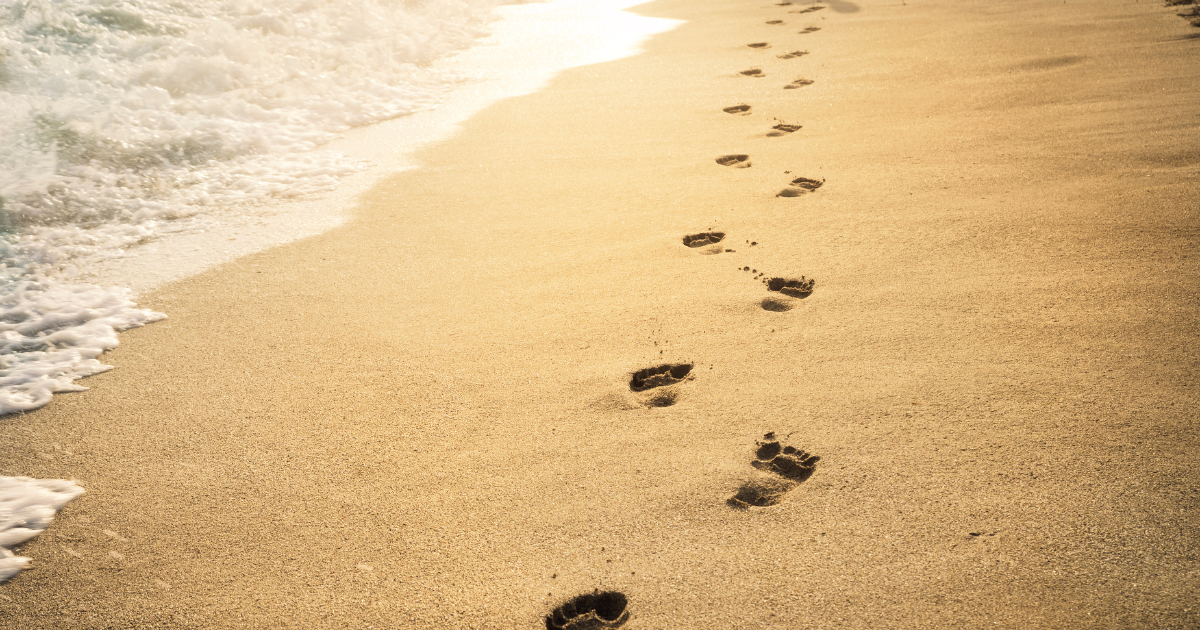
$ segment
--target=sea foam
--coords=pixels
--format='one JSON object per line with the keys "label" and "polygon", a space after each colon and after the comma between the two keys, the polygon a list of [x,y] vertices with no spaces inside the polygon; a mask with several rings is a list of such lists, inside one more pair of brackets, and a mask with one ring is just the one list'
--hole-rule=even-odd
{"label": "sea foam", "polygon": [[197,0],[184,3],[155,0],[0,0],[0,309],[0,335],[0,415],[46,405],[51,393],[83,389],[71,381],[106,369],[95,357],[116,345],[115,332],[164,317],[135,307],[127,290],[88,284],[85,271],[165,235],[206,230],[231,211],[328,190],[363,165],[338,152],[315,150],[348,129],[434,107],[446,91],[466,78],[432,68],[430,63],[469,46],[484,32],[501,0],[439,0],[431,2],[389,2],[385,0],[269,0],[252,2]]}
{"label": "sea foam", "polygon": [[42,532],[49,526],[58,510],[73,499],[84,493],[83,489],[71,481],[59,480],[39,480],[26,477],[0,477],[0,584],[17,574],[29,563],[29,559],[15,555],[9,549],[30,539]]}

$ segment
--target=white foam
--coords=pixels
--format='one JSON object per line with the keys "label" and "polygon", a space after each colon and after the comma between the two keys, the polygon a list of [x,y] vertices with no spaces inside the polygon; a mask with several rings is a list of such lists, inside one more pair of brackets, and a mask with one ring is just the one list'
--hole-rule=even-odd
{"label": "white foam", "polygon": [[0,477],[0,584],[14,576],[30,562],[28,558],[17,556],[9,549],[32,538],[48,528],[58,510],[73,499],[82,494],[84,490],[71,481],[59,480],[41,480],[24,477]]}

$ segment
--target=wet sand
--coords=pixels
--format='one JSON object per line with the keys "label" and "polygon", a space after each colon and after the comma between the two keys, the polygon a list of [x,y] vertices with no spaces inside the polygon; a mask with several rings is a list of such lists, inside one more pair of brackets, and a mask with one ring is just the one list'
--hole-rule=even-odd
{"label": "wet sand", "polygon": [[[640,56],[563,72],[545,91],[497,103],[368,195],[350,223],[327,234],[259,253],[164,288],[139,301],[171,318],[125,334],[105,360],[118,367],[36,412],[6,419],[0,474],[76,479],[88,492],[65,508],[48,531],[19,549],[34,565],[0,589],[0,628],[539,628],[556,605],[597,588],[626,595],[631,628],[1196,627],[1200,595],[1197,406],[1200,66],[1194,29],[1158,3],[837,2],[780,6],[768,2],[659,0],[636,11],[689,22],[650,41]],[[811,293],[768,290],[766,279],[815,279]],[[820,457],[769,460],[772,440]],[[687,235],[722,232],[717,245],[685,246]],[[692,366],[669,377],[636,373],[662,365]]]}

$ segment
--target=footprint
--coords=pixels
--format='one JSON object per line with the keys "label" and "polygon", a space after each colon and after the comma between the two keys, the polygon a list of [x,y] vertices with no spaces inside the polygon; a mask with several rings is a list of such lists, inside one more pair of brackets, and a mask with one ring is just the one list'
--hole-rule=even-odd
{"label": "footprint", "polygon": [[808,297],[813,292],[815,285],[815,279],[808,279],[803,276],[798,280],[775,277],[763,280],[769,291],[782,293],[782,294],[802,299]]}
{"label": "footprint", "polygon": [[761,69],[753,68],[739,72],[745,76],[749,76],[759,78],[766,76]]}
{"label": "footprint", "polygon": [[808,51],[793,51],[783,54],[777,55],[778,58],[783,59],[791,59],[800,57],[809,54]]}
{"label": "footprint", "polygon": [[641,392],[655,388],[679,383],[687,379],[693,367],[693,364],[664,364],[656,367],[643,369],[633,374],[630,381],[630,389],[635,392]]}
{"label": "footprint", "polygon": [[756,443],[755,458],[751,463],[753,467],[773,476],[756,478],[742,485],[734,496],[727,500],[727,504],[737,509],[748,509],[752,507],[767,507],[780,503],[785,495],[814,474],[816,465],[820,457],[790,446],[784,446],[775,437],[775,433],[766,433],[763,439]]}
{"label": "footprint", "polygon": [[603,591],[596,590],[592,593],[576,596],[553,610],[545,619],[546,630],[596,630],[619,627],[628,621],[630,617],[626,595],[616,591]]}
{"label": "footprint", "polygon": [[795,89],[807,86],[813,84],[815,81],[803,78],[799,78],[784,87],[784,89]]}
{"label": "footprint", "polygon": [[724,108],[723,111],[731,114],[746,115],[750,114],[751,106],[746,104],[740,104],[738,105]]}
{"label": "footprint", "polygon": [[816,180],[803,177],[795,178],[791,183],[792,188],[787,188],[778,193],[776,197],[798,197],[813,191],[819,188],[824,184],[824,180]]}
{"label": "footprint", "polygon": [[689,379],[693,364],[665,364],[655,367],[641,370],[633,374],[630,383],[631,391],[645,394],[639,397],[642,404],[648,407],[666,407],[674,405],[678,400],[680,392],[678,388],[672,386]]}
{"label": "footprint", "polygon": [[732,154],[718,157],[715,161],[719,164],[725,166],[733,166],[739,168],[746,168],[751,166],[748,155],[744,154]]}
{"label": "footprint", "polygon": [[790,446],[785,446],[780,442],[774,439],[774,433],[768,433],[762,441],[757,442],[756,459],[750,463],[757,469],[776,474],[801,484],[814,474],[816,465],[820,457]]}
{"label": "footprint", "polygon": [[807,34],[819,31],[822,28],[813,26],[810,26],[799,32],[799,34]]}
{"label": "footprint", "polygon": [[690,248],[698,248],[718,243],[724,239],[725,234],[720,232],[708,232],[704,233],[693,234],[683,237],[683,243]]}
{"label": "footprint", "polygon": [[802,126],[793,124],[782,123],[772,126],[772,131],[767,133],[766,135],[772,137],[777,137],[792,133],[802,128]]}
{"label": "footprint", "polygon": [[764,42],[757,43],[751,43],[746,46],[757,49],[764,49],[770,47],[768,43]]}
{"label": "footprint", "polygon": [[766,22],[766,24],[774,25],[783,24],[783,20],[771,20]]}
{"label": "footprint", "polygon": [[790,13],[794,13],[801,14],[809,13],[821,10],[826,7],[818,5],[817,6],[813,6],[803,9],[795,11],[790,11]]}

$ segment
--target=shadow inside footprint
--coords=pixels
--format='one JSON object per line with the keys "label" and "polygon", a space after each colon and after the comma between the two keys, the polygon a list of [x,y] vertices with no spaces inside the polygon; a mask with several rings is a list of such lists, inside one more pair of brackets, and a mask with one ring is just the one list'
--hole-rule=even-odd
{"label": "shadow inside footprint", "polygon": [[802,177],[798,177],[790,182],[792,186],[798,187],[807,191],[814,191],[823,186],[825,180],[818,180]]}
{"label": "shadow inside footprint", "polygon": [[717,163],[724,166],[734,166],[740,168],[750,167],[749,156],[745,154],[734,154],[730,155],[727,155],[716,158]]}
{"label": "shadow inside footprint", "polygon": [[773,25],[784,24],[783,20],[771,20],[766,22],[766,24]]}
{"label": "shadow inside footprint", "polygon": [[818,11],[826,7],[819,5],[815,6],[811,6],[804,9],[799,10],[795,11],[790,11],[790,13],[804,14],[813,12]]}
{"label": "shadow inside footprint", "polygon": [[815,285],[815,279],[806,279],[803,275],[800,280],[775,277],[764,281],[769,291],[782,293],[782,294],[802,299],[808,297],[813,292]]}
{"label": "shadow inside footprint", "polygon": [[818,180],[802,177],[790,181],[791,187],[783,190],[777,194],[777,197],[798,197],[818,189],[824,184],[824,180]]}
{"label": "shadow inside footprint", "polygon": [[822,29],[820,27],[810,26],[799,32],[799,34],[806,34],[816,32]]}
{"label": "shadow inside footprint", "polygon": [[761,42],[755,43],[748,44],[748,47],[759,49],[769,48],[769,44],[765,42]]}
{"label": "shadow inside footprint", "polygon": [[813,84],[815,81],[803,78],[799,78],[784,86],[784,89],[795,89],[807,86]]}
{"label": "shadow inside footprint", "polygon": [[738,105],[724,108],[723,111],[727,113],[745,115],[749,114],[752,106],[744,104],[740,104]]}
{"label": "shadow inside footprint", "polygon": [[760,470],[773,473],[801,484],[813,475],[815,467],[820,457],[790,446],[784,446],[778,441],[772,440],[764,442],[759,442],[756,452],[756,460],[751,462],[752,466]]}
{"label": "shadow inside footprint", "polygon": [[739,72],[745,76],[749,76],[758,78],[765,77],[765,75],[761,69],[753,68]]}
{"label": "shadow inside footprint", "polygon": [[772,137],[777,137],[792,133],[802,128],[802,125],[797,125],[783,123],[772,126],[772,131],[767,133],[767,136]]}
{"label": "shadow inside footprint", "polygon": [[597,590],[592,593],[577,596],[558,607],[544,619],[547,630],[595,630],[619,627],[629,620],[630,616],[626,595],[616,591],[602,591]]}
{"label": "shadow inside footprint", "polygon": [[781,59],[791,59],[800,57],[809,54],[808,51],[791,51],[776,56]]}
{"label": "shadow inside footprint", "polygon": [[718,243],[724,239],[725,234],[720,232],[709,232],[705,233],[694,234],[683,237],[683,243],[690,248],[698,248]]}
{"label": "shadow inside footprint", "polygon": [[633,374],[630,381],[630,389],[635,392],[641,392],[654,388],[679,383],[686,379],[693,368],[693,364],[666,364],[644,369]]}

